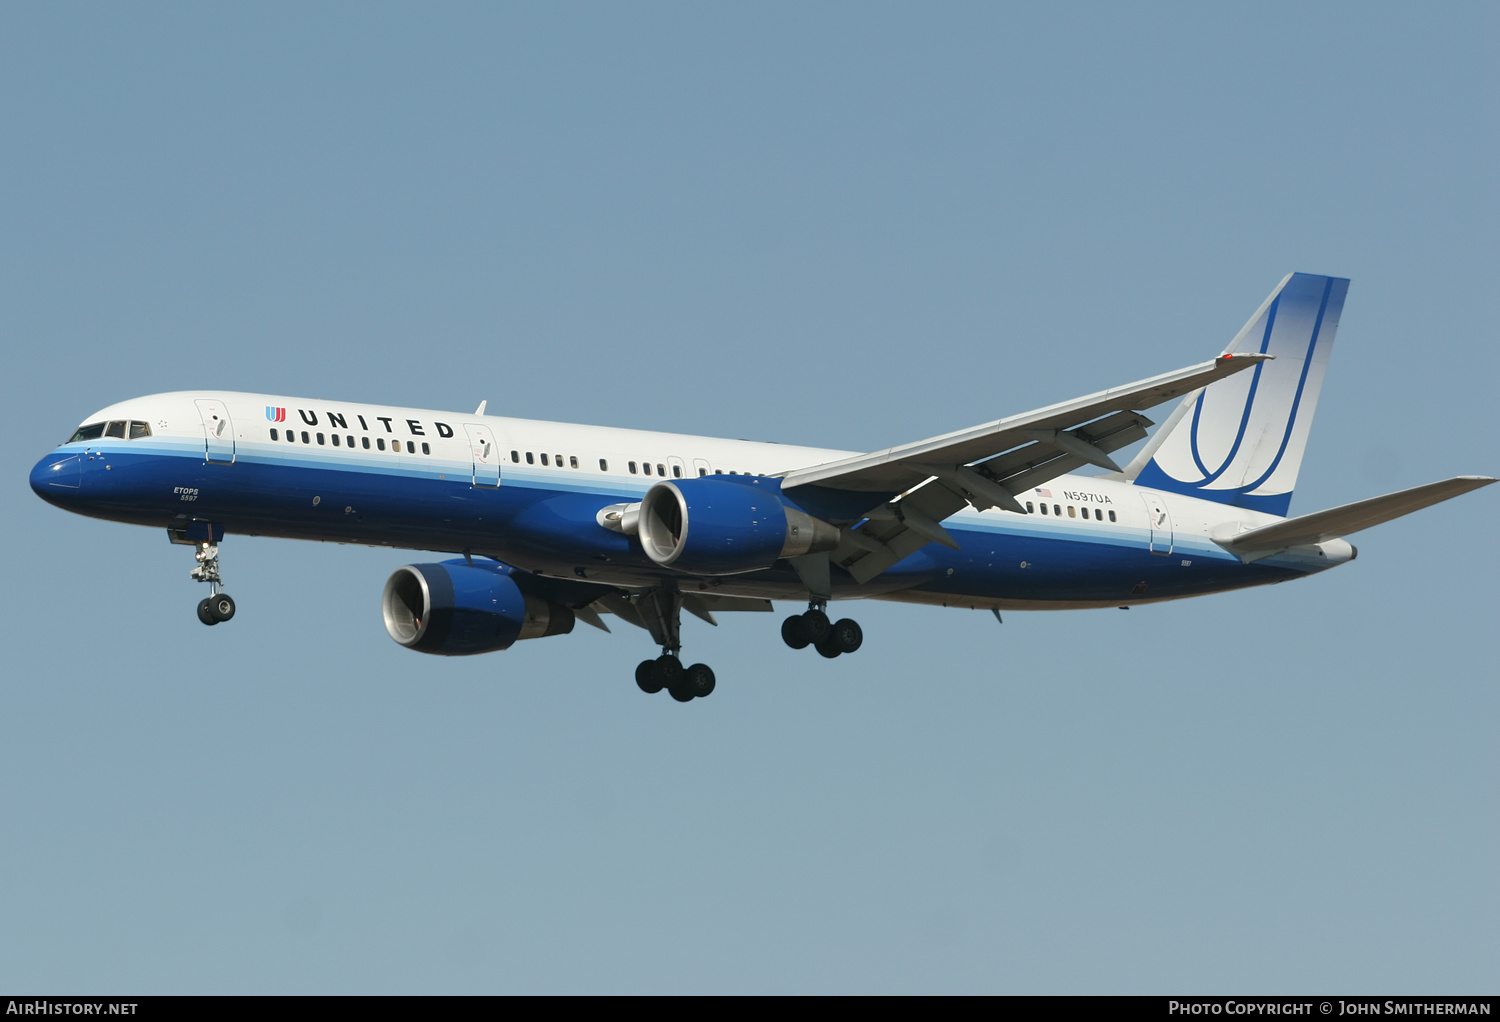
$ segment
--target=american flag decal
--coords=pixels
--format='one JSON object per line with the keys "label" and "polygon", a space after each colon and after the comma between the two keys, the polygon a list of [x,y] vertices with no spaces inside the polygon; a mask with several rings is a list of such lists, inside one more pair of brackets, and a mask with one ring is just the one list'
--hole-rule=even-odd
{"label": "american flag decal", "polygon": [[286,419],[286,409],[283,407],[278,407],[266,406],[265,410],[268,421],[275,422],[284,422]]}
{"label": "american flag decal", "polygon": [[1051,499],[1052,495],[1051,489],[1044,488],[1037,488],[1035,492],[1042,497]]}

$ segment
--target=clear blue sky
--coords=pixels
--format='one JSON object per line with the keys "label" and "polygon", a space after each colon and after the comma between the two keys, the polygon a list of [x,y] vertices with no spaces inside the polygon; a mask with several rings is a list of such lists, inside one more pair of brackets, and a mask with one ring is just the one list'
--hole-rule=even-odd
{"label": "clear blue sky", "polygon": [[686,706],[637,692],[630,674],[651,643],[626,625],[457,660],[414,655],[384,636],[377,605],[384,578],[419,554],[230,537],[223,563],[240,616],[213,630],[196,622],[190,553],[158,532],[67,516],[28,492],[28,467],[93,409],[134,395],[187,388],[255,390],[566,420],[866,449],[928,436],[1192,363],[1217,352],[1283,274],[1298,270],[1353,278],[1293,512],[1306,512],[1458,473],[1500,473],[1495,436],[1499,8],[1492,4],[795,4],[736,5],[8,4],[0,12],[0,386],[13,430],[0,450],[7,583],[0,594],[0,989],[134,992],[1485,992],[1500,980],[1496,489],[1363,533],[1358,563],[1291,585],[1134,610],[1007,615],[861,603],[865,650],[834,662],[784,648],[770,614],[684,624],[688,653],[718,669],[719,692]]}

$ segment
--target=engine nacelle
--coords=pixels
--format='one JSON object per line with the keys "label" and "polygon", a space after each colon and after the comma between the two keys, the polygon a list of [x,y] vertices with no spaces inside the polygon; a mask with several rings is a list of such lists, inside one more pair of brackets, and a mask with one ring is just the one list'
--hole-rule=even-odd
{"label": "engine nacelle", "polygon": [[388,580],[381,600],[386,632],[399,644],[422,652],[441,655],[465,655],[504,650],[519,640],[572,632],[575,618],[571,608],[524,592],[503,566],[454,560],[436,564],[419,564],[400,567]]}
{"label": "engine nacelle", "polygon": [[770,567],[777,559],[832,550],[839,544],[839,529],[786,504],[770,483],[750,477],[714,476],[658,483],[645,493],[638,512],[638,534],[645,552],[655,563],[691,574],[720,575],[754,571]]}

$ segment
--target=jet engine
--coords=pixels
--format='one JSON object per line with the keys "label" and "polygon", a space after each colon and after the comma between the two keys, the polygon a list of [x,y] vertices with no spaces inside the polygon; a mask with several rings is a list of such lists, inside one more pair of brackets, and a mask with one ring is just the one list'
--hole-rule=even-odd
{"label": "jet engine", "polygon": [[570,633],[576,620],[571,608],[524,592],[504,565],[451,560],[442,563],[407,565],[396,570],[386,583],[382,598],[383,620],[388,634],[401,645],[425,653],[454,656],[504,650],[518,640]]}
{"label": "jet engine", "polygon": [[753,477],[714,476],[658,483],[645,494],[638,511],[638,534],[646,554],[657,564],[695,575],[726,575],[769,568],[777,559],[833,550],[839,544],[839,529],[786,504],[770,482]]}

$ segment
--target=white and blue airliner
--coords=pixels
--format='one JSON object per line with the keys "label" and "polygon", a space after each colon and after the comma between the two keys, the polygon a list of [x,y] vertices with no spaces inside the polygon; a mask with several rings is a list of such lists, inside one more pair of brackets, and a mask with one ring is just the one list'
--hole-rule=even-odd
{"label": "white and blue airliner", "polygon": [[[195,547],[194,578],[210,586],[197,614],[209,626],[231,619],[236,606],[221,584],[219,544],[227,534],[259,535],[438,551],[459,557],[397,568],[381,597],[385,627],[396,643],[424,653],[462,655],[504,650],[517,641],[569,633],[577,620],[608,630],[601,612],[645,629],[662,652],[637,667],[637,684],[685,702],[714,691],[714,671],[680,661],[680,612],[771,611],[771,600],[805,601],[809,609],[782,622],[783,641],[833,658],[861,648],[862,630],[851,618],[829,621],[828,602],[871,598],[1000,611],[1122,607],[1286,581],[1354,560],[1347,535],[1496,481],[1465,475],[1299,517],[1286,517],[1347,289],[1346,279],[1295,273],[1277,286],[1221,355],[1200,364],[947,435],[866,453],[509,418],[356,403],[217,391],[166,393],[129,400],[95,412],[31,470],[30,485],[44,500],[78,514],[165,529],[172,541]],[[1134,459],[1120,467],[1110,454],[1148,436],[1145,410],[1176,400],[1175,408]]]}

